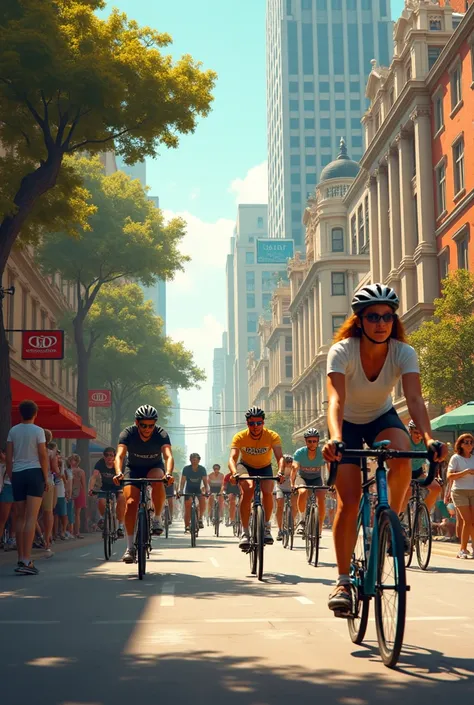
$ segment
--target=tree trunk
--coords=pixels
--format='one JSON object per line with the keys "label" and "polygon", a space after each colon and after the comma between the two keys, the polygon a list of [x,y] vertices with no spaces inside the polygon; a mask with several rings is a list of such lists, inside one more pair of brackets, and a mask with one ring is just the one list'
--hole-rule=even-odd
{"label": "tree trunk", "polygon": [[[11,409],[12,403],[10,383],[10,372],[9,347],[5,331],[4,324],[2,300],[0,298],[0,448],[5,448],[8,433],[11,426]],[[1,286],[1,276],[0,278],[0,288]]]}
{"label": "tree trunk", "polygon": [[[14,202],[17,209],[13,214],[5,216],[0,223],[0,286],[12,248],[26,220],[31,213],[33,208],[41,196],[55,186],[63,159],[63,152],[58,149],[49,154],[48,159],[36,170],[25,176],[15,197]],[[3,314],[0,310],[0,447],[5,444],[11,421],[11,401],[9,349],[4,327]]]}
{"label": "tree trunk", "polygon": [[[77,359],[77,412],[82,418],[83,423],[88,426],[89,421],[88,383],[89,373],[89,354],[85,345],[84,338],[84,315],[81,311],[76,314],[73,322]],[[87,480],[89,480],[90,474],[89,439],[77,439],[77,452],[81,457],[81,464],[86,473]]]}
{"label": "tree trunk", "polygon": [[112,440],[112,444],[116,449],[118,440],[121,430],[122,430],[121,426],[122,412],[122,405],[120,401],[113,403],[112,416],[112,425],[111,430]]}

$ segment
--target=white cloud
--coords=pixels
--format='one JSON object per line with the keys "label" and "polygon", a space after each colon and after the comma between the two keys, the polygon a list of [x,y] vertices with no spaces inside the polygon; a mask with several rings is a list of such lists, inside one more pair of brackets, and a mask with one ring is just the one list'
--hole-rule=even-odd
{"label": "white cloud", "polygon": [[213,266],[224,266],[227,253],[229,252],[229,240],[234,230],[234,221],[222,218],[212,223],[206,222],[186,211],[175,213],[164,209],[164,216],[167,221],[173,217],[178,216],[186,220],[187,231],[180,248],[183,253],[191,257],[191,263],[187,266],[187,270],[195,263],[200,265]]}
{"label": "white cloud", "polygon": [[232,181],[228,190],[235,195],[236,204],[266,204],[268,200],[268,184],[267,161],[249,169],[244,178],[237,178]]}

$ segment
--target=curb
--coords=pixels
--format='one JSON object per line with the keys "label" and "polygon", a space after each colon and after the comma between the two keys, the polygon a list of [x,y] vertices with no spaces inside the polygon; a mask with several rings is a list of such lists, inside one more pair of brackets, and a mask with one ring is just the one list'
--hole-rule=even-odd
{"label": "curb", "polygon": [[[54,543],[53,552],[56,555],[80,547],[93,545],[102,541],[101,533],[97,532],[98,533],[85,535],[83,540],[79,539],[63,541],[58,541]],[[0,566],[4,565],[15,564],[17,561],[17,554],[16,550],[0,552]],[[48,554],[43,549],[33,549],[32,556],[33,560],[40,560],[46,558]]]}

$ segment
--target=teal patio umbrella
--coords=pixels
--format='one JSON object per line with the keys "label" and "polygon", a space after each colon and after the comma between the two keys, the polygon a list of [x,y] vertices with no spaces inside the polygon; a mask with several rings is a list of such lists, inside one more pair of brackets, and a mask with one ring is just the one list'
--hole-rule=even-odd
{"label": "teal patio umbrella", "polygon": [[463,432],[474,431],[474,401],[471,401],[459,407],[432,420],[431,425],[433,430],[458,433]]}

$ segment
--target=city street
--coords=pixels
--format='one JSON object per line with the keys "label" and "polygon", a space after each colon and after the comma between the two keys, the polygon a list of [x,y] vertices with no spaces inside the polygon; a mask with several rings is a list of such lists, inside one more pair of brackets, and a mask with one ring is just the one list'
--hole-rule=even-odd
{"label": "city street", "polygon": [[293,552],[286,551],[278,544],[265,550],[265,580],[262,584],[249,575],[249,559],[239,551],[229,529],[223,529],[224,536],[215,538],[210,527],[201,532],[195,550],[179,524],[174,527],[168,541],[158,538],[145,581],[138,582],[136,565],[128,566],[120,561],[125,542],[117,543],[111,562],[104,562],[101,543],[80,545],[57,555],[50,561],[38,560],[39,576],[17,576],[12,573],[13,562],[0,564],[1,705],[132,705],[136,702],[219,703],[234,705],[278,705],[293,700],[347,705],[423,703],[435,698],[439,702],[463,698],[466,703],[474,696],[474,601],[474,560],[458,561],[448,553],[433,554],[431,568],[426,574],[415,568],[408,571],[410,586],[405,644],[397,671],[384,668],[378,654],[373,620],[370,624],[366,643],[361,647],[351,644],[345,622],[332,617],[325,604],[335,575],[334,557],[330,532],[324,532],[320,567],[307,566],[301,539],[296,538]]}

